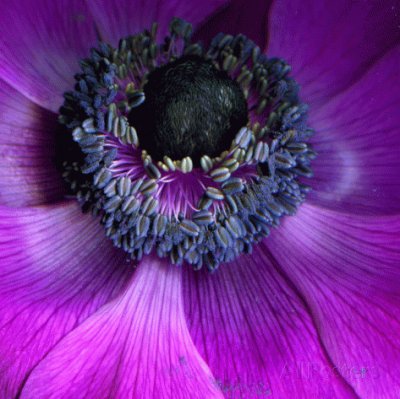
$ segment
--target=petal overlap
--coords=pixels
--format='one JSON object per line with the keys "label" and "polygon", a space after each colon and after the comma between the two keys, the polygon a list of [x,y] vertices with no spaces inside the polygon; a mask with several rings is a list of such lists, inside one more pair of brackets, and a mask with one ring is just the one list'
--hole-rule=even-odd
{"label": "petal overlap", "polygon": [[90,48],[95,45],[97,41],[94,22],[87,10],[86,3],[80,0],[39,0],[33,2],[29,0],[22,0],[17,2],[2,2],[0,8],[0,36],[5,39],[0,40],[0,77],[26,96],[38,104],[50,110],[57,111],[61,105],[63,92],[70,89],[74,83],[73,75],[79,71],[79,59],[87,56]]}
{"label": "petal overlap", "polygon": [[195,26],[203,21],[222,7],[229,1],[225,0],[208,0],[201,3],[201,6],[182,0],[176,0],[165,2],[160,2],[156,0],[147,1],[141,0],[123,0],[115,2],[104,0],[96,0],[98,1],[87,3],[95,20],[103,40],[109,41],[111,45],[117,45],[119,40],[123,37],[137,33],[145,29],[150,29],[154,22],[158,22],[158,28],[159,38],[162,42],[164,36],[168,33],[169,23],[173,17],[179,17],[185,19]]}
{"label": "petal overlap", "polygon": [[55,166],[56,148],[56,140],[55,133],[59,127],[57,123],[57,115],[33,103],[6,83],[0,79],[0,205],[17,206],[38,205],[55,201],[61,199],[65,191],[61,175]]}
{"label": "petal overlap", "polygon": [[400,92],[392,88],[400,86],[400,47],[395,47],[379,60],[360,80],[327,103],[310,111],[310,124],[316,130],[311,142],[318,155],[313,164],[315,175],[309,182],[313,189],[308,200],[317,205],[326,207],[341,212],[350,212],[356,214],[398,214],[400,210],[400,159],[399,155],[400,143],[399,127],[400,123]]}
{"label": "petal overlap", "polygon": [[218,271],[212,275],[208,273],[193,275],[193,271],[188,271],[185,281],[185,303],[189,327],[195,343],[227,397],[240,398],[272,397],[287,398],[308,398],[327,397],[354,398],[353,393],[340,376],[320,346],[316,330],[307,308],[293,286],[281,276],[270,258],[256,248],[252,255],[242,256],[235,262],[221,265]]}
{"label": "petal overlap", "polygon": [[400,324],[397,316],[400,303],[400,220],[397,216],[375,217],[357,217],[338,213],[304,204],[296,217],[285,220],[282,226],[273,233],[265,245],[274,257],[281,270],[292,282],[304,299],[315,322],[323,345],[337,369],[362,398],[394,398],[393,394],[400,390],[400,379],[396,370],[400,360],[399,334]]}
{"label": "petal overlap", "polygon": [[62,341],[31,374],[22,393],[21,398],[53,397],[94,398],[180,398],[216,399],[223,397],[208,368],[197,352],[187,329],[183,308],[181,289],[181,270],[157,258],[148,257],[140,263],[126,291],[113,301],[101,309]]}
{"label": "petal overlap", "polygon": [[200,25],[195,38],[209,43],[214,36],[221,32],[234,35],[243,34],[252,40],[263,50],[266,46],[268,34],[268,17],[272,2],[271,0],[253,0],[250,2],[243,0],[232,0],[219,12],[212,16],[204,25]]}
{"label": "petal overlap", "polygon": [[105,237],[97,221],[91,219],[90,215],[82,216],[78,206],[73,202],[51,206],[32,208],[0,208],[0,301],[2,310],[0,316],[0,397],[15,397],[27,375],[32,369],[63,336],[77,326],[97,309],[122,290],[131,272],[125,261],[125,255],[115,250]]}

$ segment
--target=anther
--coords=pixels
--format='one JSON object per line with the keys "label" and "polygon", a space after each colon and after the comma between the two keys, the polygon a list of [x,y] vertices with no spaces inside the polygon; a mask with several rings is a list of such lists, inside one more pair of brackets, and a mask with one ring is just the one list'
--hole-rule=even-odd
{"label": "anther", "polygon": [[[196,270],[205,265],[212,271],[221,263],[230,261],[241,254],[251,252],[253,245],[268,235],[271,228],[278,226],[282,215],[293,215],[310,189],[298,180],[300,176],[312,177],[310,162],[316,155],[305,142],[313,133],[305,124],[307,107],[297,98],[297,85],[288,75],[290,67],[280,59],[269,59],[245,36],[217,35],[208,51],[197,43],[191,43],[191,26],[182,20],[174,19],[171,24],[171,34],[162,44],[158,45],[156,23],[149,30],[121,40],[117,49],[103,43],[91,53],[91,58],[81,61],[82,73],[76,75],[75,90],[64,95],[65,101],[58,118],[72,134],[63,154],[63,176],[84,210],[99,215],[107,236],[134,259],[138,260],[153,251],[161,257],[168,257],[175,264],[190,263]],[[197,203],[191,203],[189,194],[174,202],[175,182],[178,178],[197,185],[201,191]],[[251,105],[247,110],[246,97]]]}

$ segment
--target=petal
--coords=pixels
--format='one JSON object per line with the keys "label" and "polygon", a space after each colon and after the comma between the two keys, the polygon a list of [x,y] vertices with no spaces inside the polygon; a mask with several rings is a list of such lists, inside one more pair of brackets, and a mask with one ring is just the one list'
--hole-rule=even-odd
{"label": "petal", "polygon": [[54,161],[55,155],[55,132],[57,128],[57,116],[33,103],[6,83],[0,80],[0,204],[12,206],[35,205],[54,201],[61,198],[65,192],[60,172],[56,169]]}
{"label": "petal", "polygon": [[400,212],[400,159],[399,155],[400,141],[399,129],[400,123],[400,91],[400,46],[388,52],[361,80],[320,108],[311,113],[311,125],[317,130],[312,142],[319,155],[313,164],[315,176],[310,182],[314,190],[309,199],[316,204],[344,212],[391,214]]}
{"label": "petal", "polygon": [[80,0],[38,0],[33,2],[29,0],[22,0],[14,2],[2,2],[0,8],[0,76],[24,95],[46,108],[56,112],[62,103],[62,96],[63,92],[73,87],[75,73],[79,71],[79,59],[87,55],[89,48],[96,44],[96,39],[93,21],[87,13],[85,3]]}
{"label": "petal", "polygon": [[263,50],[267,43],[268,28],[267,23],[272,0],[254,0],[250,2],[243,0],[231,0],[229,5],[213,16],[201,26],[199,30],[194,38],[209,42],[217,33],[222,32],[235,35],[240,34],[244,34],[252,40]]}
{"label": "petal", "polygon": [[317,324],[319,333],[325,348],[338,370],[359,395],[364,398],[393,398],[400,389],[400,378],[397,371],[400,364],[400,323],[398,317],[400,306],[400,218],[390,216],[378,218],[359,217],[352,215],[345,215],[304,204],[296,216],[285,220],[282,227],[276,230],[265,242],[285,275],[289,277],[305,300]]}
{"label": "petal", "polygon": [[0,302],[1,306],[0,321],[0,397],[5,398],[15,397],[28,373],[60,339],[121,290],[130,274],[125,261],[126,256],[113,248],[104,237],[103,229],[89,215],[83,216],[75,202],[51,207],[25,208],[10,208],[0,207]]}
{"label": "petal", "polygon": [[185,303],[189,327],[195,343],[216,378],[217,383],[228,397],[254,398],[259,397],[296,398],[353,398],[352,393],[336,373],[320,346],[314,325],[307,309],[293,287],[284,280],[269,257],[256,248],[253,254],[240,257],[237,261],[223,265],[213,275],[207,272],[195,274],[189,270],[184,281],[186,294]]}
{"label": "petal", "polygon": [[127,290],[112,302],[105,306],[63,340],[31,374],[22,393],[22,398],[52,397],[99,398],[219,398],[218,388],[212,383],[212,377],[206,365],[197,352],[188,332],[184,316],[181,292],[181,270],[165,261],[148,257],[141,262]]}
{"label": "petal", "polygon": [[393,46],[399,42],[400,35],[399,22],[400,5],[398,1],[353,1],[343,0],[324,2],[309,0],[284,0],[274,2],[270,17],[270,41],[267,55],[280,57],[285,59],[292,65],[294,78],[299,81],[302,86],[302,96],[305,101],[311,104],[319,103],[327,100],[356,81],[374,62]]}
{"label": "petal", "polygon": [[96,0],[98,1],[88,3],[96,22],[102,38],[114,45],[117,45],[120,38],[137,33],[145,29],[149,29],[154,22],[158,22],[159,39],[162,39],[168,32],[168,27],[170,22],[173,17],[180,17],[195,25],[196,25],[215,12],[227,2],[227,0],[209,0],[202,2],[201,7],[197,7],[191,2],[180,0],[176,0],[165,2],[160,2],[157,0],[146,1],[142,0],[121,0],[117,2],[113,2],[106,0]]}

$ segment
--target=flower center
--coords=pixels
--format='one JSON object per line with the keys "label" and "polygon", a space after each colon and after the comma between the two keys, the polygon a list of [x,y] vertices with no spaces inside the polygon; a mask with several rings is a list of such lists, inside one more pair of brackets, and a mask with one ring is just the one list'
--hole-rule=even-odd
{"label": "flower center", "polygon": [[150,72],[147,83],[144,87],[145,101],[140,107],[133,108],[128,118],[131,124],[136,128],[142,148],[146,149],[155,160],[161,161],[166,154],[172,159],[181,159],[187,156],[191,157],[195,164],[199,165],[201,155],[206,154],[211,157],[216,157],[228,147],[241,127],[247,125],[247,104],[242,91],[238,83],[230,78],[225,71],[218,70],[210,61],[198,56],[184,56]]}
{"label": "flower center", "polygon": [[107,235],[115,245],[137,260],[152,252],[161,257],[169,257],[173,264],[189,264],[198,269],[205,265],[212,271],[219,265],[252,250],[253,245],[268,235],[271,228],[279,225],[281,217],[294,214],[309,190],[300,179],[313,175],[309,165],[315,155],[306,142],[313,132],[306,125],[306,106],[299,101],[297,83],[289,77],[290,67],[282,60],[264,56],[256,45],[244,36],[217,35],[207,50],[191,40],[191,25],[175,18],[170,24],[170,35],[158,42],[156,24],[148,31],[121,40],[117,49],[101,42],[98,49],[92,49],[90,58],[81,61],[82,72],[76,75],[75,90],[64,94],[65,101],[60,110],[59,120],[72,135],[60,135],[62,142],[63,176],[84,210],[99,216]]}

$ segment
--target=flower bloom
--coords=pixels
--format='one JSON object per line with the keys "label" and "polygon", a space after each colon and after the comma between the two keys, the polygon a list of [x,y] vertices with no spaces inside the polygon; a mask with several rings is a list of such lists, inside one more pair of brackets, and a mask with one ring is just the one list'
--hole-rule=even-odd
{"label": "flower bloom", "polygon": [[[190,2],[105,2],[25,0],[0,6],[0,150],[1,154],[0,205],[0,396],[6,398],[88,398],[187,398],[258,397],[397,398],[400,386],[396,370],[400,360],[398,330],[400,242],[399,125],[399,2],[360,2],[274,1],[270,2],[208,1],[197,8]],[[157,248],[163,257],[144,249],[139,261],[131,261],[128,252],[139,258],[137,251],[115,248],[96,219],[80,211],[75,199],[67,198],[61,175],[55,165],[58,108],[64,103],[63,94],[73,90],[79,62],[100,39],[117,48],[119,39],[142,32],[158,22],[160,38],[168,34],[168,25],[174,15],[194,23],[195,37],[207,41],[220,31],[247,35],[269,56],[287,60],[292,68],[291,76],[301,85],[300,98],[310,106],[308,124],[316,133],[309,141],[319,156],[312,162],[314,177],[306,182],[313,188],[294,216],[285,216],[267,238],[254,245],[252,254],[223,254],[216,272],[172,265],[179,257],[168,258],[165,246]],[[197,227],[183,217],[182,230],[192,234]],[[194,204],[187,198],[179,197],[177,211]],[[121,172],[121,164],[114,164],[113,173]],[[108,144],[123,153],[117,141]],[[180,168],[193,170],[186,162]],[[219,191],[210,191],[218,199]]]}

